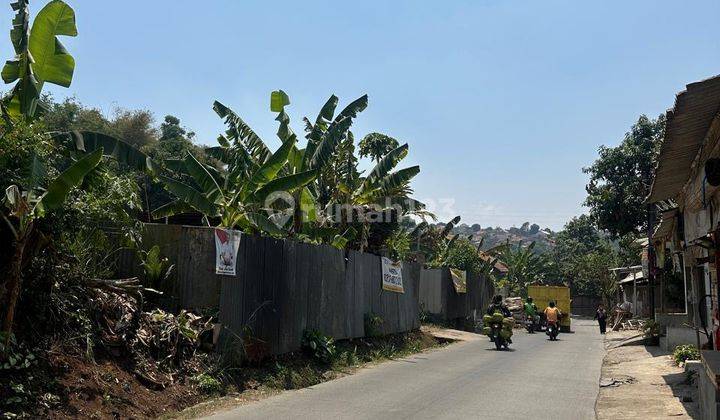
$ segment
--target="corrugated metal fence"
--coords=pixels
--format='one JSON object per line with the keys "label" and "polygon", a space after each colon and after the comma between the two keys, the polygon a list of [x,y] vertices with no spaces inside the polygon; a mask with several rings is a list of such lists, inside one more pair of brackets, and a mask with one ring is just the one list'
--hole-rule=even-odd
{"label": "corrugated metal fence", "polygon": [[494,289],[490,281],[474,273],[467,273],[466,286],[466,293],[457,293],[448,267],[434,269],[422,269],[421,274],[419,301],[421,310],[442,320],[454,320],[462,318],[474,319],[489,305]]}
{"label": "corrugated metal fence", "polygon": [[243,235],[238,254],[238,276],[221,278],[220,319],[223,325],[239,335],[246,326],[251,328],[254,336],[268,343],[272,353],[283,353],[300,348],[303,330],[317,330],[338,339],[365,337],[365,316],[373,314],[383,319],[377,330],[384,334],[403,332],[419,328],[418,291],[420,268],[418,264],[403,263],[404,293],[387,292],[381,288],[381,262],[379,256],[353,251],[346,252],[326,245],[316,246],[293,241]]}
{"label": "corrugated metal fence", "polygon": [[[382,290],[381,257],[372,254],[341,250],[325,245],[316,245],[242,234],[236,264],[237,276],[215,275],[215,242],[212,228],[154,224],[145,224],[142,242],[146,248],[156,245],[160,246],[162,255],[177,265],[173,281],[160,287],[164,294],[161,304],[173,310],[183,308],[196,311],[219,310],[219,321],[226,328],[239,336],[251,329],[253,336],[267,342],[271,352],[277,354],[300,349],[303,330],[317,330],[336,339],[365,337],[365,318],[372,314],[383,321],[375,327],[382,334],[404,332],[419,328],[421,294],[436,296],[442,311],[453,318],[472,316],[473,310],[485,306],[487,283],[472,275],[468,277],[468,292],[464,294],[455,293],[448,269],[426,270],[416,263],[402,263],[404,294]],[[128,277],[142,272],[134,252],[122,252],[118,266],[118,276]]]}

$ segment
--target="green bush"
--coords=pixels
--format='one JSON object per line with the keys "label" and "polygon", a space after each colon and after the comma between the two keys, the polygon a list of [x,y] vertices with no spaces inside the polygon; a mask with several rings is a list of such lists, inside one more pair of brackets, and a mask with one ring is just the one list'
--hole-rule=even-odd
{"label": "green bush", "polygon": [[681,345],[676,346],[673,352],[673,358],[676,364],[680,365],[688,360],[699,360],[700,356],[699,352],[696,346],[691,344]]}
{"label": "green bush", "polygon": [[212,394],[220,394],[223,390],[223,385],[219,380],[208,374],[202,373],[192,378],[192,381],[196,383],[199,390],[205,394],[211,395]]}
{"label": "green bush", "polygon": [[381,330],[380,328],[384,321],[383,318],[376,314],[371,312],[364,315],[364,332],[366,337],[377,337],[381,335]]}
{"label": "green bush", "polygon": [[334,360],[336,353],[336,349],[333,338],[325,335],[316,330],[305,330],[303,334],[302,344],[303,348],[307,351],[317,360],[323,363],[330,363]]}

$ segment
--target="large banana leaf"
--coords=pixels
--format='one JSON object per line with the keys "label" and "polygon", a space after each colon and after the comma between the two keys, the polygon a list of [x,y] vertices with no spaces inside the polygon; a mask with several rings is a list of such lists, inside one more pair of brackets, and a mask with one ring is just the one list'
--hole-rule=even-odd
{"label": "large banana leaf", "polygon": [[277,191],[290,192],[303,187],[314,180],[317,176],[317,171],[311,170],[274,179],[266,184],[255,192],[254,196],[256,201],[262,201],[270,194]]}
{"label": "large banana leaf", "polygon": [[226,133],[231,140],[244,142],[252,156],[262,163],[270,156],[271,151],[257,134],[233,111],[218,101],[214,101],[213,109],[220,117],[224,119],[229,128]]}
{"label": "large banana leaf", "polygon": [[386,195],[392,194],[400,190],[406,189],[410,180],[420,172],[420,166],[414,166],[408,168],[402,169],[388,175],[379,181],[378,186],[382,193]]}
{"label": "large banana leaf", "polygon": [[175,200],[159,207],[151,212],[154,218],[160,218],[169,217],[178,214],[187,213],[195,211],[194,207],[180,200]]}
{"label": "large banana leaf", "polygon": [[75,15],[73,9],[61,0],[52,0],[37,15],[32,26],[29,41],[29,49],[34,60],[33,69],[39,81],[52,83],[65,87],[69,87],[72,80],[75,64],[73,57],[69,54],[57,37],[61,35],[70,36],[77,36],[77,29],[75,23]]}
{"label": "large banana leaf", "polygon": [[29,49],[29,13],[27,0],[19,0],[10,4],[16,13],[13,19],[13,27],[10,33],[11,40],[16,54],[12,60],[8,60],[2,70],[2,78],[5,83],[10,83],[19,80],[9,94],[4,99],[4,108],[10,117],[15,118],[22,116],[32,117],[36,112],[42,84],[36,77],[33,70]]}
{"label": "large banana leaf", "polygon": [[317,219],[317,203],[316,199],[307,187],[303,188],[300,194],[300,208],[305,218],[305,222],[315,222]]}
{"label": "large banana leaf", "polygon": [[271,92],[271,103],[270,107],[272,112],[281,112],[285,106],[290,105],[290,100],[287,94],[281,90]]}
{"label": "large banana leaf", "polygon": [[285,141],[282,146],[265,161],[252,175],[250,182],[252,185],[260,187],[266,184],[275,178],[279,172],[286,163],[291,149],[295,143],[295,136]]}
{"label": "large banana leaf", "polygon": [[367,108],[368,104],[368,95],[366,94],[352,102],[348,105],[336,116],[335,121],[339,121],[345,118],[356,118],[357,114]]}
{"label": "large banana leaf", "polygon": [[191,206],[198,211],[209,217],[217,216],[218,211],[216,205],[199,191],[184,183],[165,176],[159,176],[166,188],[181,200]]}
{"label": "large banana leaf", "polygon": [[184,160],[184,165],[187,172],[200,187],[206,196],[212,201],[219,196],[224,198],[223,193],[215,177],[210,173],[209,169],[197,160],[192,153],[188,153]]}
{"label": "large banana leaf", "polygon": [[456,216],[449,222],[445,225],[441,233],[441,237],[446,237],[452,230],[460,221],[461,220],[461,216]]}
{"label": "large banana leaf", "polygon": [[247,217],[254,226],[261,231],[269,234],[275,236],[283,236],[287,233],[281,229],[274,223],[265,215],[261,213],[253,212],[247,214]]}
{"label": "large banana leaf", "polygon": [[81,184],[85,175],[94,169],[99,163],[103,155],[103,149],[100,148],[76,161],[56,178],[51,181],[46,193],[40,199],[35,208],[39,215],[45,211],[54,209],[62,205],[70,191]]}
{"label": "large banana leaf", "polygon": [[373,169],[368,175],[366,179],[366,184],[372,185],[390,172],[408,153],[409,145],[406,143],[389,152],[381,158]]}
{"label": "large banana leaf", "polygon": [[329,123],[333,118],[334,113],[338,103],[338,96],[332,95],[326,102],[321,109],[316,119],[315,124],[316,125],[324,123]]}
{"label": "large banana leaf", "polygon": [[154,165],[152,160],[149,156],[127,143],[115,137],[91,131],[70,131],[72,132],[56,133],[52,134],[54,139],[69,139],[75,146],[77,150],[89,153],[102,148],[106,152],[106,156],[111,156],[120,163],[131,167],[139,171],[154,172]]}
{"label": "large banana leaf", "polygon": [[345,136],[352,123],[352,119],[349,116],[337,122],[333,122],[328,129],[323,135],[310,161],[309,168],[312,169],[322,168],[329,162],[338,146]]}
{"label": "large banana leaf", "polygon": [[230,146],[224,146],[220,146],[208,147],[204,148],[204,152],[209,156],[225,164],[229,163],[230,150]]}

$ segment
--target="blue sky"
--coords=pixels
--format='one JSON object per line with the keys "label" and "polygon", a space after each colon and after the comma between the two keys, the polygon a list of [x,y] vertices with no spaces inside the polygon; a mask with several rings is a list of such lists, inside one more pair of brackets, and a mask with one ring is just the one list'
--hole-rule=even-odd
{"label": "blue sky", "polygon": [[[114,107],[150,109],[159,121],[165,114],[176,114],[204,143],[211,144],[223,126],[210,107],[215,98],[237,111],[268,143],[274,143],[276,126],[269,108],[269,91],[283,88],[290,96],[295,131],[302,131],[302,115],[314,116],[330,94],[339,95],[342,105],[367,92],[371,103],[352,128],[358,138],[371,131],[384,132],[412,146],[405,164],[420,164],[423,170],[414,183],[417,198],[439,204],[438,213],[445,218],[461,213],[465,222],[507,227],[529,221],[558,230],[569,217],[581,213],[586,177],[580,169],[592,162],[600,144],[616,145],[640,113],[656,116],[671,106],[684,84],[720,73],[719,0],[685,1],[397,1],[329,2],[311,1],[67,0],[77,11],[79,38],[62,40],[78,62],[71,89],[50,88],[57,97],[74,95],[84,103],[111,113]],[[8,5],[1,15],[8,30],[12,14]],[[11,58],[10,41],[1,43],[3,56]],[[45,1],[36,0],[30,4],[36,12]]]}

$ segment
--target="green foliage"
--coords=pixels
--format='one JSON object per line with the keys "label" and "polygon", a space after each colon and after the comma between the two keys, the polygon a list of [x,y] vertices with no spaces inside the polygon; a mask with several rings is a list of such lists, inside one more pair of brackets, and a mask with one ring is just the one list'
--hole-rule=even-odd
{"label": "green foliage", "polygon": [[160,253],[160,248],[158,245],[154,245],[149,251],[140,250],[138,253],[144,273],[145,285],[154,289],[159,289],[164,282],[167,281],[172,274],[174,267],[174,265],[170,263],[167,257],[162,257]]}
{"label": "green foliage", "polygon": [[647,214],[645,200],[649,193],[660,147],[664,136],[665,122],[664,114],[660,116],[654,121],[642,115],[626,134],[620,145],[613,147],[600,146],[598,159],[589,167],[583,169],[584,173],[589,174],[590,180],[586,187],[588,195],[584,204],[590,208],[590,214],[601,230],[606,230],[614,237],[641,232],[647,224]]}
{"label": "green foliage", "polygon": [[215,395],[220,394],[224,391],[224,387],[221,381],[210,375],[206,373],[201,373],[191,378],[191,382],[195,383],[199,390],[203,393],[207,395]]}
{"label": "green foliage", "polygon": [[367,134],[359,143],[359,157],[369,157],[375,161],[379,161],[381,157],[385,156],[391,151],[399,147],[399,143],[396,139],[381,133],[372,132],[374,133]]}
{"label": "green foliage", "polygon": [[397,229],[385,240],[385,247],[387,248],[390,258],[396,261],[404,261],[408,260],[411,250],[411,243],[410,233],[403,229]]}
{"label": "green foliage", "polygon": [[10,332],[9,339],[6,332],[0,332],[0,354],[5,356],[0,361],[0,376],[3,371],[14,371],[26,369],[37,363],[37,359],[34,353],[26,348],[22,345],[17,343],[14,335]]}
{"label": "green foliage", "polygon": [[328,364],[332,362],[335,358],[337,353],[334,341],[332,337],[327,336],[316,330],[305,330],[303,334],[302,343],[303,348],[318,361]]}
{"label": "green foliage", "polygon": [[381,327],[384,322],[382,317],[372,312],[364,314],[364,331],[366,337],[377,337],[383,334],[381,332]]}
{"label": "green foliage", "polygon": [[696,346],[691,344],[684,345],[677,345],[673,351],[673,358],[676,364],[679,365],[686,362],[688,360],[700,360],[700,354]]}
{"label": "green foliage", "polygon": [[534,252],[535,241],[526,246],[521,242],[512,245],[508,242],[503,246],[497,248],[493,253],[508,267],[508,271],[504,278],[498,280],[509,287],[509,293],[514,296],[525,296],[527,293],[527,285],[538,283],[542,284],[557,281],[558,274],[557,268],[551,258],[545,254],[538,254]]}
{"label": "green foliage", "polygon": [[59,174],[53,169],[58,159],[58,146],[45,132],[44,125],[36,123],[30,124],[21,122],[14,125],[13,129],[0,136],[0,186],[3,191],[9,186],[15,184],[23,189],[42,184],[46,177]]}
{"label": "green foliage", "polygon": [[51,0],[38,14],[31,28],[29,28],[30,19],[27,0],[20,0],[12,4],[16,12],[11,33],[11,38],[16,55],[12,60],[8,60],[2,70],[2,78],[5,83],[17,82],[9,94],[3,101],[8,115],[17,121],[22,117],[30,119],[35,117],[43,84],[47,82],[66,87],[70,85],[73,75],[75,63],[73,57],[67,52],[57,36],[77,36],[74,10],[61,0]]}

